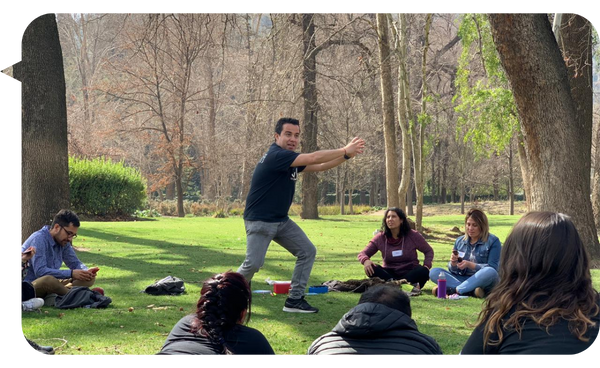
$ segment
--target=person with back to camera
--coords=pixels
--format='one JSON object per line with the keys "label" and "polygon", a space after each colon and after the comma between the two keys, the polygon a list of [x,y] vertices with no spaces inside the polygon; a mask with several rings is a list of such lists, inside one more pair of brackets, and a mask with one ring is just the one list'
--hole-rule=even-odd
{"label": "person with back to camera", "polygon": [[[480,298],[484,298],[498,281],[498,269],[500,261],[501,243],[497,237],[489,232],[489,226],[487,217],[483,211],[476,209],[472,209],[467,212],[465,219],[465,235],[456,239],[448,266],[448,271],[441,268],[433,268],[430,272],[430,280],[437,284],[440,274],[444,274],[447,280],[446,293],[450,299],[457,299],[461,296],[474,296]],[[433,296],[437,295],[437,285],[432,290]]]}
{"label": "person with back to camera", "polygon": [[296,182],[300,172],[318,172],[328,170],[345,162],[363,151],[365,143],[363,139],[356,137],[341,149],[321,150],[310,153],[299,153],[295,152],[300,140],[299,120],[291,118],[282,118],[277,121],[275,128],[275,141],[259,161],[253,173],[243,217],[247,236],[247,245],[245,258],[237,271],[250,281],[263,265],[267,251],[271,241],[276,242],[297,258],[291,280],[291,289],[283,307],[283,312],[302,313],[317,313],[319,309],[310,305],[304,298],[304,294],[316,256],[316,248],[300,227],[287,216],[294,196]]}
{"label": "person with back to camera", "polygon": [[500,280],[484,303],[475,328],[460,354],[578,354],[593,344],[598,335],[600,319],[600,296],[593,287],[590,273],[589,256],[570,217],[561,213],[545,212],[531,212],[522,217],[516,224],[504,244],[500,269]]}
{"label": "person with back to camera", "polygon": [[[414,287],[411,295],[418,295],[421,289],[429,279],[429,272],[431,268],[434,255],[434,251],[421,234],[411,229],[406,215],[401,209],[393,207],[386,210],[382,221],[381,230],[358,255],[358,260],[363,264],[366,275],[370,277],[378,277],[386,281],[406,279]],[[382,266],[376,264],[370,259],[377,251],[381,252],[383,260]],[[419,264],[417,250],[424,254],[423,266]]]}
{"label": "person with back to camera", "polygon": [[251,313],[251,292],[247,281],[240,273],[230,271],[216,275],[204,281],[201,291],[201,296],[197,303],[197,309],[195,313],[184,317],[173,327],[158,355],[206,355],[229,354],[275,354],[272,348],[262,333],[255,329],[245,326],[250,319]]}
{"label": "person with back to camera", "polygon": [[420,332],[415,322],[411,317],[412,313],[409,296],[399,288],[388,285],[375,285],[366,290],[361,296],[357,305],[342,317],[332,331],[316,339],[308,349],[308,355],[359,354],[442,354],[442,350],[433,338]]}

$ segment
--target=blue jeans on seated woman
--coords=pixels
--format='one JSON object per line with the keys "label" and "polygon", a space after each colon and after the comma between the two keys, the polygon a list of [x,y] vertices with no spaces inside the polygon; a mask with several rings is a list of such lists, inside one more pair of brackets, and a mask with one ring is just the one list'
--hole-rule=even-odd
{"label": "blue jeans on seated woman", "polygon": [[437,285],[440,273],[444,273],[446,277],[446,286],[455,288],[458,294],[463,295],[473,291],[478,287],[482,287],[487,294],[499,280],[498,272],[493,267],[484,267],[471,276],[461,275],[455,274],[445,269],[439,268],[434,268],[430,270],[430,281],[434,282]]}

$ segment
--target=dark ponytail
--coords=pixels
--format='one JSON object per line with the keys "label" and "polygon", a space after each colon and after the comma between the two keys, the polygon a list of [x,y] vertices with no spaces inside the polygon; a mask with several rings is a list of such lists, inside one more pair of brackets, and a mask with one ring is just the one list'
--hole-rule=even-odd
{"label": "dark ponytail", "polygon": [[224,273],[215,275],[204,282],[201,292],[201,296],[197,304],[196,318],[192,325],[191,332],[209,338],[212,343],[222,347],[222,352],[228,355],[229,351],[227,348],[224,337],[226,332],[232,329],[240,320],[242,313],[247,310],[246,318],[244,323],[248,322],[250,318],[251,295],[249,285],[245,279],[241,274],[234,272],[226,272]]}

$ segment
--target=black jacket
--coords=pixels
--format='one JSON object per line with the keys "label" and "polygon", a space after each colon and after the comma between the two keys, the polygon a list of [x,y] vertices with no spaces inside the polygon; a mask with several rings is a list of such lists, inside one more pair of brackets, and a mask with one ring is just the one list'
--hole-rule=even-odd
{"label": "black jacket", "polygon": [[[463,354],[542,354],[546,355],[555,354],[577,354],[585,350],[593,344],[599,334],[600,314],[589,318],[596,324],[588,328],[585,336],[589,341],[580,341],[570,330],[568,320],[560,319],[553,325],[548,328],[539,325],[529,318],[522,319],[522,329],[520,333],[512,329],[503,328],[503,341],[499,344],[493,345],[488,343],[484,349],[484,333],[483,326],[476,327],[460,353]],[[499,337],[496,332],[490,335],[490,341],[497,341]],[[514,306],[509,313],[502,320],[506,321],[515,311]],[[597,300],[600,306],[600,294]]]}
{"label": "black jacket", "polygon": [[414,320],[404,313],[377,303],[364,303],[358,305],[345,314],[332,331],[316,339],[309,348],[308,354],[424,354],[442,354],[441,348],[433,338],[419,332]]}
{"label": "black jacket", "polygon": [[68,293],[62,296],[56,296],[55,307],[61,309],[69,309],[81,307],[88,308],[105,308],[112,302],[111,298],[104,296],[99,292],[94,290],[90,290],[88,287],[78,286],[72,288]]}
{"label": "black jacket", "polygon": [[[214,344],[207,338],[191,332],[192,325],[195,319],[195,315],[187,315],[181,319],[172,329],[158,355],[206,355],[223,354],[223,348]],[[225,332],[224,337],[225,343],[231,354],[275,354],[269,343],[262,333],[255,329],[242,325],[237,325],[231,330]]]}

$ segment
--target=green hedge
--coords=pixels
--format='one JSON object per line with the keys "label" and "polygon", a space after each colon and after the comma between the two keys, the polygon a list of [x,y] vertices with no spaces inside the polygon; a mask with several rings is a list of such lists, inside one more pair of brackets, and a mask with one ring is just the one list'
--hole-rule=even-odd
{"label": "green hedge", "polygon": [[125,166],[123,162],[113,162],[109,159],[101,158],[91,160],[69,157],[69,179],[71,203],[71,208],[79,214],[93,216],[112,217],[127,216],[144,207],[146,200],[146,182],[139,171],[135,168]]}

